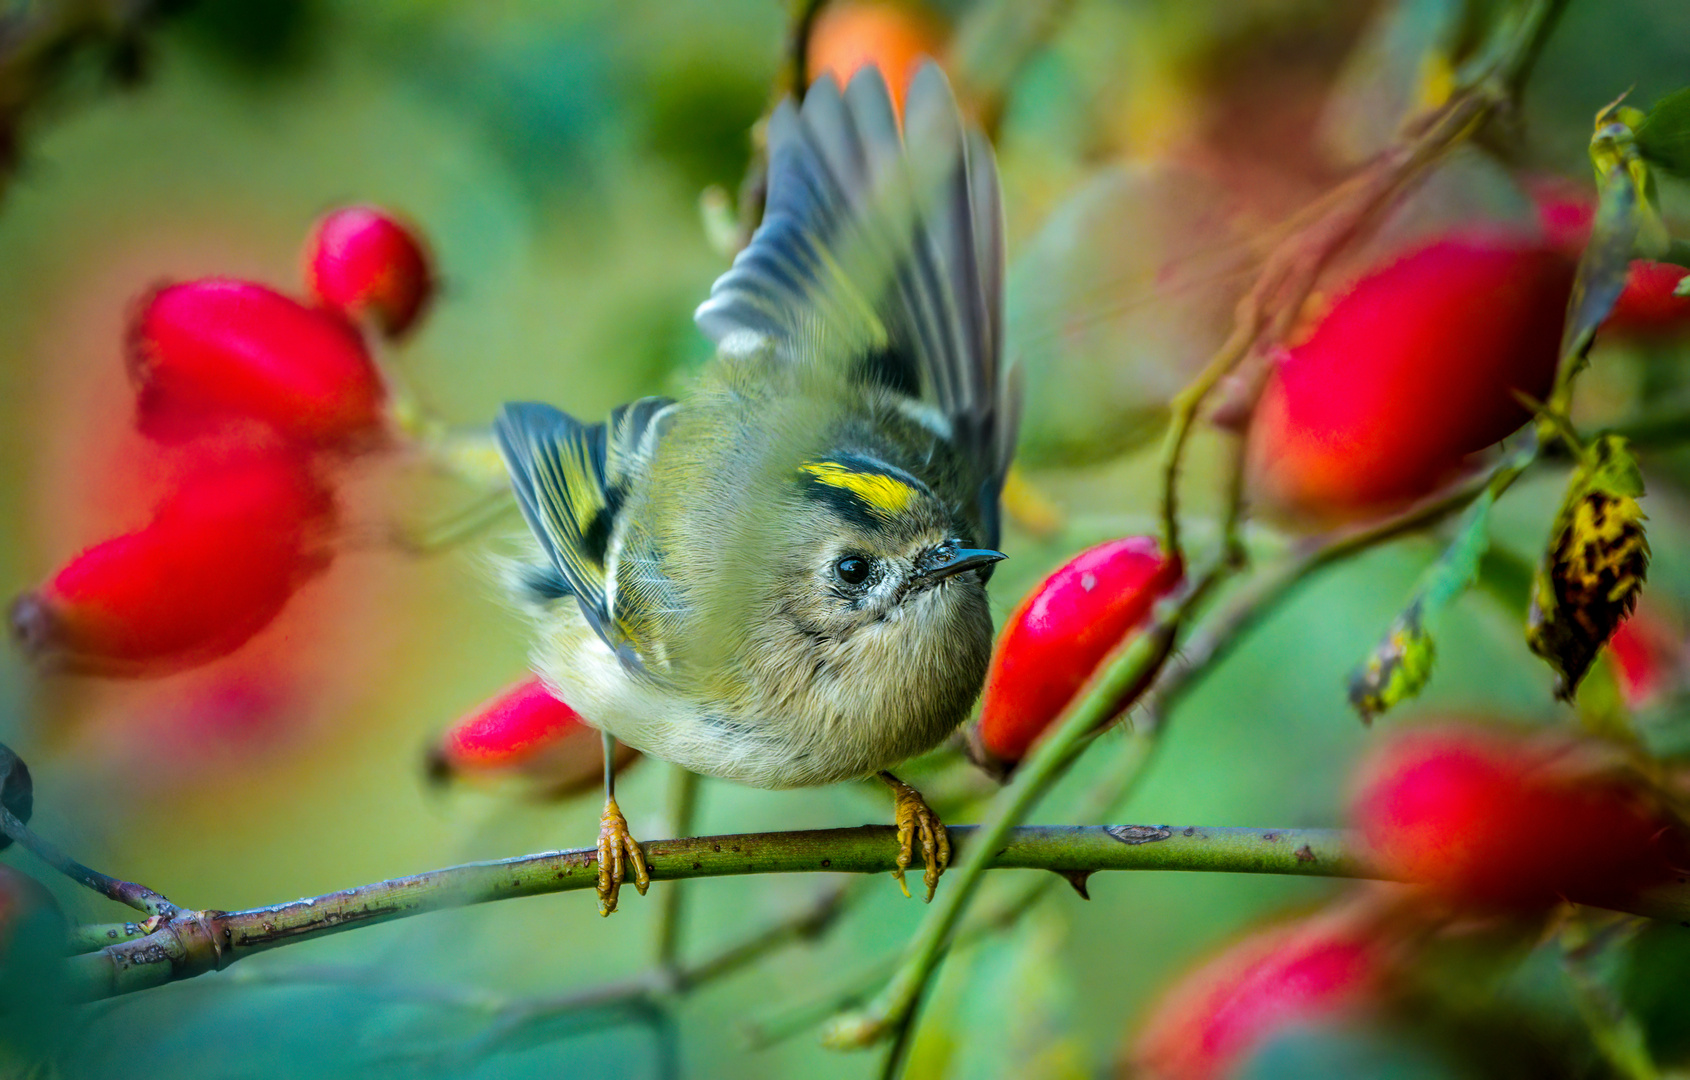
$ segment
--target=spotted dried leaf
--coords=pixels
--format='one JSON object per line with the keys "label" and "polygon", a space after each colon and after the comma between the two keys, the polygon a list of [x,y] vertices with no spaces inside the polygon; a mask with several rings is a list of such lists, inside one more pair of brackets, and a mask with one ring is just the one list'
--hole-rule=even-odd
{"label": "spotted dried leaf", "polygon": [[1571,700],[1583,676],[1620,623],[1632,613],[1647,574],[1650,551],[1637,498],[1644,493],[1640,471],[1623,438],[1606,435],[1589,449],[1571,481],[1535,579],[1526,635],[1529,646],[1557,672],[1555,693],[1561,700]]}
{"label": "spotted dried leaf", "polygon": [[1435,657],[1433,637],[1424,629],[1421,603],[1415,602],[1398,617],[1378,646],[1352,675],[1349,686],[1349,698],[1365,723],[1399,703],[1418,694],[1429,680]]}

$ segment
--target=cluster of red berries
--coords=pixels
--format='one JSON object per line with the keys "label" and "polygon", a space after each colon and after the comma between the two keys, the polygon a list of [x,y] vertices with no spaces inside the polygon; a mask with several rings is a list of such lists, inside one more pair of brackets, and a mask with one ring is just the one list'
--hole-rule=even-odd
{"label": "cluster of red berries", "polygon": [[[1535,234],[1475,229],[1440,237],[1375,268],[1344,288],[1302,339],[1278,354],[1250,433],[1249,476],[1258,503],[1283,517],[1324,524],[1378,513],[1425,496],[1530,418],[1523,400],[1545,400],[1556,376],[1561,331],[1579,253],[1588,237],[1593,208],[1588,198],[1539,192],[1540,227]],[[1053,574],[1012,613],[994,653],[978,723],[969,733],[974,758],[1000,776],[1021,760],[1125,634],[1147,622],[1153,605],[1179,583],[1182,570],[1147,537],[1113,541],[1080,554]],[[1690,300],[1672,295],[1686,270],[1639,260],[1602,332],[1606,336],[1636,337],[1690,331]]]}
{"label": "cluster of red berries", "polygon": [[1351,813],[1353,827],[1383,874],[1410,883],[1411,893],[1353,895],[1312,916],[1253,933],[1182,977],[1149,1014],[1129,1053],[1133,1075],[1166,1080],[1203,1080],[1252,1072],[1248,1063],[1278,1035],[1313,1024],[1350,1025],[1391,1018],[1401,990],[1412,984],[1424,956],[1419,940],[1454,916],[1471,925],[1517,926],[1528,939],[1541,916],[1563,901],[1622,906],[1650,887],[1680,879],[1690,865],[1690,830],[1652,788],[1618,762],[1612,749],[1581,738],[1474,723],[1445,723],[1406,731],[1382,746],[1360,771]]}
{"label": "cluster of red berries", "polygon": [[[1301,1024],[1337,1022],[1385,1009],[1413,927],[1453,915],[1531,919],[1564,902],[1620,907],[1690,869],[1690,829],[1671,802],[1605,743],[1468,722],[1416,728],[1386,742],[1359,772],[1351,825],[1383,874],[1412,885],[1417,923],[1386,928],[1361,905],[1341,904],[1310,917],[1258,932],[1187,975],[1151,1015],[1129,1054],[1131,1075],[1190,1080],[1234,1075],[1273,1037]],[[1438,238],[1364,275],[1341,292],[1307,335],[1277,356],[1248,446],[1257,501],[1287,518],[1328,522],[1375,514],[1426,495],[1530,418],[1522,397],[1543,400],[1555,379],[1561,328],[1591,211],[1587,203],[1545,206],[1541,236],[1471,231]],[[976,760],[1001,776],[1027,755],[1116,647],[1149,622],[1155,604],[1181,584],[1181,567],[1149,537],[1132,537],[1089,548],[1055,571],[1015,609],[999,638],[970,746]],[[1690,301],[1671,295],[1686,271],[1639,261],[1602,334],[1629,337],[1690,331]],[[1642,686],[1643,647],[1626,636],[1618,662],[1623,687]]]}
{"label": "cluster of red berries", "polygon": [[332,476],[336,461],[387,441],[387,388],[372,350],[374,336],[398,337],[413,326],[433,291],[429,260],[417,236],[388,213],[354,206],[332,212],[318,223],[306,245],[309,304],[254,282],[212,278],[162,286],[138,302],[128,330],[127,366],[136,394],[138,428],[176,460],[175,481],[144,527],[90,546],[11,607],[11,628],[27,652],[49,666],[86,673],[143,676],[180,670],[232,652],[270,623],[297,589],[331,562],[338,511]]}

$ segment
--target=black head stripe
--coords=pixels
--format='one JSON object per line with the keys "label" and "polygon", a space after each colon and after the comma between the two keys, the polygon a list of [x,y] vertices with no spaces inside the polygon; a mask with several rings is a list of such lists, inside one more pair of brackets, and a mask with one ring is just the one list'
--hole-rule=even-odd
{"label": "black head stripe", "polygon": [[870,528],[899,519],[934,497],[930,487],[903,469],[861,455],[846,453],[808,462],[800,466],[797,478],[802,492],[808,497],[827,504],[841,516],[861,526]]}

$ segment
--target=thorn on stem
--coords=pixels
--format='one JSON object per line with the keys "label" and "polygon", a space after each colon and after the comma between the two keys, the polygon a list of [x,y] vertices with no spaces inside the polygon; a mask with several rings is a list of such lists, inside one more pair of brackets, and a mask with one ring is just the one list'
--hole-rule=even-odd
{"label": "thorn on stem", "polygon": [[1082,900],[1089,901],[1088,880],[1093,871],[1089,870],[1082,871],[1055,871],[1070,884]]}

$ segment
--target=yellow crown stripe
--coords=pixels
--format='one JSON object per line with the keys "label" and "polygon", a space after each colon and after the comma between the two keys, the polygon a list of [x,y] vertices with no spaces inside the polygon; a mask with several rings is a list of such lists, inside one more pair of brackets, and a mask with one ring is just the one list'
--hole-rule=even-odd
{"label": "yellow crown stripe", "polygon": [[880,473],[868,473],[853,470],[836,462],[816,461],[803,464],[801,470],[815,478],[817,482],[845,490],[857,497],[875,513],[883,517],[893,517],[909,509],[918,497],[916,489],[900,479]]}

